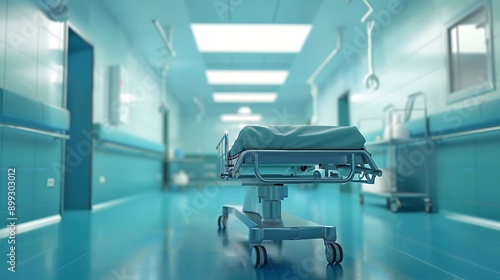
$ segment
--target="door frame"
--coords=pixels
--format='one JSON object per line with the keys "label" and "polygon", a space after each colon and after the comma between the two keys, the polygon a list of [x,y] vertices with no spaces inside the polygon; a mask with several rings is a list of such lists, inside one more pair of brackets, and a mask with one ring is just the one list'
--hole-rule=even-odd
{"label": "door frame", "polygon": [[[91,78],[90,111],[90,123],[93,124],[93,103],[94,95],[93,97],[94,79],[95,53],[95,47],[87,37],[74,25],[67,22],[64,26],[64,61],[63,82],[64,80],[63,89],[63,108],[68,109],[68,77],[69,61],[70,31],[77,35],[80,39],[86,43],[92,51],[91,70],[92,68]],[[66,160],[67,144],[64,140],[62,147],[62,154],[61,187],[60,212],[63,216],[65,209],[66,175]],[[92,195],[92,164],[93,142],[91,137],[90,142],[90,154],[89,154],[91,165],[89,174],[90,178],[89,195],[90,204],[87,209],[91,209],[92,205],[91,201]],[[92,126],[91,124],[89,134],[93,136]],[[70,131],[68,131],[69,136],[71,137]],[[70,118],[72,117],[70,111]]]}

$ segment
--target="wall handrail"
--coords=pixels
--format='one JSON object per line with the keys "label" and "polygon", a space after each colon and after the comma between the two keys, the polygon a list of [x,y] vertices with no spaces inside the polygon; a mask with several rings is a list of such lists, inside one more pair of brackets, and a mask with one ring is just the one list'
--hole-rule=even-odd
{"label": "wall handrail", "polygon": [[164,152],[160,152],[132,146],[115,142],[103,140],[97,140],[97,146],[106,146],[119,149],[133,152],[137,153],[150,155],[159,157],[163,157],[165,154]]}
{"label": "wall handrail", "polygon": [[436,140],[452,138],[467,136],[472,135],[480,134],[488,132],[500,131],[500,126],[491,126],[493,127],[488,127],[484,128],[469,130],[465,131],[448,133],[440,135],[436,135],[429,137],[433,140]]}
{"label": "wall handrail", "polygon": [[0,123],[0,127],[10,129],[23,131],[37,134],[56,138],[66,140],[70,139],[70,136],[66,134],[37,129],[24,126],[15,125],[7,124]]}

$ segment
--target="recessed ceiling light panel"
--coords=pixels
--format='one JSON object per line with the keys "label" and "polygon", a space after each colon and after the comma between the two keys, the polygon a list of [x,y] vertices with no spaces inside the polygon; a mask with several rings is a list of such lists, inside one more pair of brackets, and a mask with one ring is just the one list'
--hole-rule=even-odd
{"label": "recessed ceiling light panel", "polygon": [[224,85],[280,85],[284,84],[288,76],[288,71],[284,70],[207,70],[206,74],[209,84]]}
{"label": "recessed ceiling light panel", "polygon": [[312,26],[308,24],[190,24],[199,52],[217,52],[270,53],[296,53],[300,52]]}
{"label": "recessed ceiling light panel", "polygon": [[274,103],[277,98],[277,93],[265,92],[215,92],[212,96],[214,102],[219,103]]}
{"label": "recessed ceiling light panel", "polygon": [[262,117],[260,114],[221,114],[220,118],[222,122],[248,122],[252,123],[261,121]]}

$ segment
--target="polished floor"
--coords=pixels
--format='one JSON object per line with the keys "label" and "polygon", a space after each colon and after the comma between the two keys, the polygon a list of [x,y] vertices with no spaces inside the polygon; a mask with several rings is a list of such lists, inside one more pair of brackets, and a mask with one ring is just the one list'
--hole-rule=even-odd
{"label": "polished floor", "polygon": [[[445,213],[426,214],[411,208],[396,214],[386,209],[382,198],[368,197],[363,206],[359,205],[357,190],[328,186],[309,188],[290,187],[289,194],[283,206],[285,212],[323,224],[337,226],[338,242],[344,247],[344,260],[341,265],[327,265],[322,240],[309,240],[274,242],[265,243],[269,257],[267,265],[263,268],[254,269],[251,263],[250,250],[246,242],[247,230],[235,217],[229,217],[227,230],[221,233],[216,226],[222,204],[238,204],[243,200],[244,187],[221,187],[213,185],[203,188],[140,195],[120,204],[92,212],[78,211],[65,213],[62,222],[17,236],[17,265],[15,273],[8,272],[6,262],[2,260],[0,279],[88,279],[122,280],[143,279],[373,279],[500,279],[500,233],[497,229],[461,222]],[[7,259],[6,239],[0,241],[2,258]]]}

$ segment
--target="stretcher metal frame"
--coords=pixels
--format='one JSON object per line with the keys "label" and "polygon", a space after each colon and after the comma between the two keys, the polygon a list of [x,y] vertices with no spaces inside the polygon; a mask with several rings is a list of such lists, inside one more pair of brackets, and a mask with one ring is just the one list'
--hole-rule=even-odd
{"label": "stretcher metal frame", "polygon": [[[319,225],[306,221],[307,226],[299,226],[287,224],[281,219],[281,201],[288,196],[288,184],[327,183],[338,183],[357,182],[373,184],[376,176],[382,176],[382,171],[378,169],[370,154],[365,149],[343,150],[295,150],[257,149],[245,150],[234,156],[229,156],[228,135],[226,132],[217,146],[219,159],[218,167],[221,178],[227,180],[240,180],[244,186],[248,186],[244,206],[238,206],[224,205],[218,220],[219,229],[225,229],[229,214],[232,214],[249,228],[249,244],[252,250],[252,262],[255,267],[265,266],[267,262],[267,253],[265,247],[260,244],[265,240],[272,240],[276,241],[285,240],[314,239],[323,238],[325,246],[325,253],[328,263],[341,263],[343,259],[343,249],[337,242],[336,227]],[[277,174],[284,170],[293,172],[286,174]]]}

